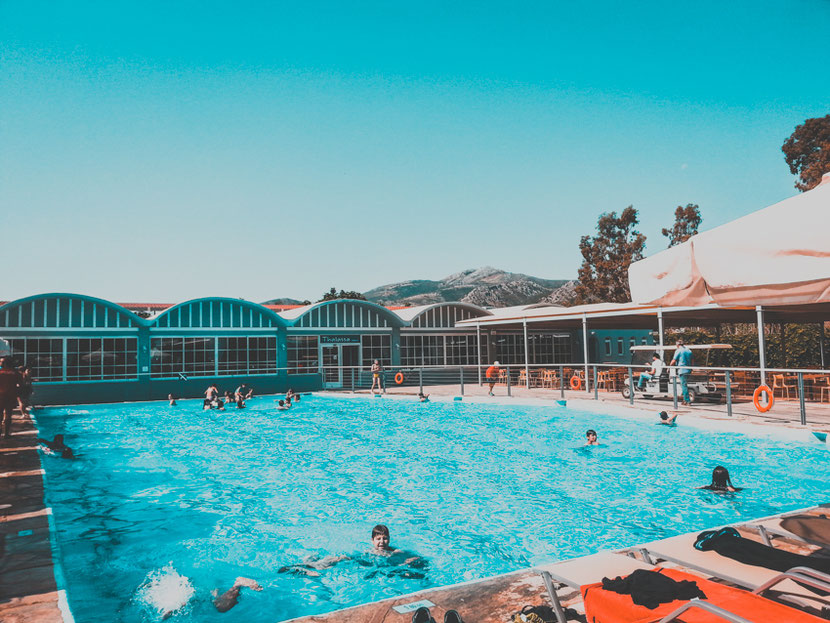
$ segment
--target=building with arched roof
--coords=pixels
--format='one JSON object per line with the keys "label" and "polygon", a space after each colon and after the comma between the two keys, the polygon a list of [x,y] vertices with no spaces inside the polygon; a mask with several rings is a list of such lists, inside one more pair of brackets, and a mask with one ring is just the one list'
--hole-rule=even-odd
{"label": "building with arched roof", "polygon": [[[158,314],[145,319],[118,304],[85,295],[52,293],[28,297],[0,305],[0,339],[6,342],[17,364],[30,367],[37,382],[35,399],[40,405],[160,399],[172,394],[177,397],[200,397],[209,383],[216,383],[221,390],[231,390],[245,382],[261,393],[281,392],[290,387],[297,391],[365,386],[373,360],[379,360],[390,380],[396,370],[435,367],[457,369],[485,365],[497,359],[503,364],[547,365],[579,362],[583,352],[578,332],[516,327],[513,317],[537,314],[539,305],[490,310],[466,303],[446,302],[394,310],[363,300],[332,300],[283,310],[238,299],[207,297],[159,307]],[[598,362],[625,356],[623,347],[636,337],[591,333],[592,348]],[[646,341],[647,331],[635,338]]]}

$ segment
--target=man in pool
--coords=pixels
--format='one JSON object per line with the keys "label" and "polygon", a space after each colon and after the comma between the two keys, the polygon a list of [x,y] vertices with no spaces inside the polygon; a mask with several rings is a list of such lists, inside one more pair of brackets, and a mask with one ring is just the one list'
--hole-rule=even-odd
{"label": "man in pool", "polygon": [[262,591],[262,587],[255,581],[249,578],[242,577],[238,577],[231,588],[227,591],[219,595],[217,588],[212,593],[214,607],[221,613],[226,612],[235,606],[238,602],[241,590],[244,587],[248,588],[255,591]]}
{"label": "man in pool", "polygon": [[72,449],[65,444],[63,434],[57,434],[51,442],[43,438],[39,438],[36,440],[52,454],[58,455],[62,458],[69,459],[75,458]]}
{"label": "man in pool", "polygon": [[[413,569],[423,569],[426,565],[426,560],[419,556],[412,556],[410,552],[391,547],[389,528],[381,523],[373,527],[371,534],[372,547],[366,552],[370,557],[362,556],[354,558],[360,566],[373,566],[381,559],[386,559],[387,566],[400,567],[409,567]],[[320,575],[319,571],[329,568],[341,562],[354,559],[347,555],[331,555],[317,559],[311,556],[302,563],[279,568],[278,572],[283,573],[287,572],[315,577]],[[386,574],[416,579],[423,578],[425,574],[407,569],[396,569]],[[366,578],[374,577],[378,572],[371,572]]]}
{"label": "man in pool", "polygon": [[659,420],[658,424],[671,426],[675,425],[675,421],[678,415],[679,414],[675,414],[670,417],[666,411],[661,411],[659,414],[660,422]]}
{"label": "man in pool", "polygon": [[596,446],[600,445],[597,434],[593,429],[589,429],[586,433],[586,446]]}

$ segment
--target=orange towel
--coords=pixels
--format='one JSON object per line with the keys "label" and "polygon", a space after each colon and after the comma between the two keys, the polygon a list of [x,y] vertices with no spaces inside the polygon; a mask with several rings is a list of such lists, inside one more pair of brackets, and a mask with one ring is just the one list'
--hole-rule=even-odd
{"label": "orange towel", "polygon": [[[693,580],[707,596],[706,600],[735,614],[757,623],[827,623],[826,620],[753,594],[747,591],[722,585],[679,570],[661,568],[656,570],[675,580]],[[680,600],[664,604],[653,610],[633,604],[631,596],[604,590],[601,583],[586,585],[581,588],[588,623],[654,623],[681,606],[685,602]],[[683,614],[681,618],[684,623],[723,623],[723,619],[701,610],[693,609]]]}

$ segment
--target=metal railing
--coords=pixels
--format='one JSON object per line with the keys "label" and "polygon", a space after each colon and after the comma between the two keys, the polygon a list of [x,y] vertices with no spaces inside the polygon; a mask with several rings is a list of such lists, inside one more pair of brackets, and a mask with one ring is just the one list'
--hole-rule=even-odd
{"label": "metal railing", "polygon": [[[651,369],[650,365],[586,364],[577,362],[550,364],[509,364],[490,371],[492,378],[487,376],[489,366],[455,366],[389,367],[381,372],[378,392],[419,393],[430,387],[442,387],[444,393],[486,395],[492,382],[494,392],[507,396],[522,395],[565,398],[618,399],[632,405],[662,405],[662,409],[678,409],[684,401],[683,377],[677,374],[679,367],[665,366],[663,378],[639,388],[638,375]],[[737,414],[798,422],[806,425],[811,418],[830,424],[830,370],[818,369],[728,367],[693,366],[685,379],[691,406],[707,404],[731,417]],[[321,389],[364,391],[371,388],[374,373],[364,367],[333,366],[320,368]],[[769,391],[757,391],[763,384]]]}

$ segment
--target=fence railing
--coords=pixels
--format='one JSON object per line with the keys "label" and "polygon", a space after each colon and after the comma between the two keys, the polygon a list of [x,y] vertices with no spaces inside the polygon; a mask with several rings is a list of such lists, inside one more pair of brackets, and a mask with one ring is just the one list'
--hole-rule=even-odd
{"label": "fence railing", "polygon": [[[589,363],[535,364],[519,364],[498,366],[447,366],[391,367],[380,372],[375,384],[375,391],[424,392],[424,388],[456,386],[457,395],[485,393],[473,388],[482,386],[508,396],[542,394],[549,396],[606,399],[618,394],[618,399],[632,405],[646,402],[652,406],[662,400],[667,408],[676,409],[687,400],[692,406],[706,404],[721,409],[729,417],[737,414],[762,416],[768,419],[791,420],[805,424],[810,420],[830,424],[830,369],[806,369],[694,366],[690,368],[664,366],[662,377],[640,382],[640,376],[652,368],[648,365],[630,365]],[[325,388],[359,391],[372,389],[374,374],[364,367],[331,366],[322,368],[320,374]]]}

